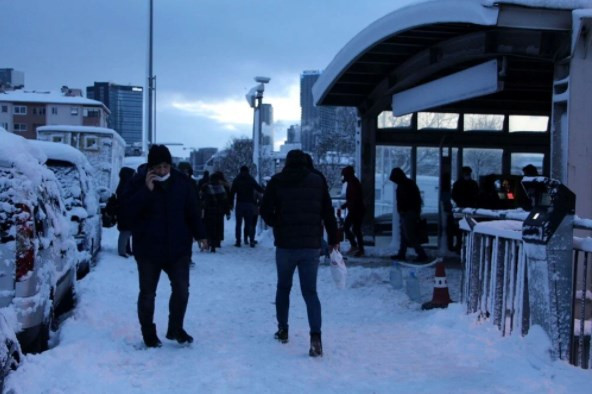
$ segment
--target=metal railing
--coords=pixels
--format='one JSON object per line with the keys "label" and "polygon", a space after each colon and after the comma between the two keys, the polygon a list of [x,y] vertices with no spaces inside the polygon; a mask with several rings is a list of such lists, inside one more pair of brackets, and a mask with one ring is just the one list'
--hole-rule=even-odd
{"label": "metal railing", "polygon": [[[495,211],[479,209],[462,209],[454,212],[463,215],[460,225],[463,235],[461,258],[463,266],[463,279],[461,283],[461,302],[465,303],[468,313],[476,313],[479,320],[487,320],[496,325],[503,335],[519,334],[527,335],[530,325],[527,259],[523,242],[521,229],[522,223],[529,213],[522,211]],[[592,369],[591,337],[592,333],[592,238],[573,237],[573,256],[572,309],[568,314],[571,318],[572,327],[570,341],[566,354],[571,364],[587,369]],[[592,221],[575,217],[574,229],[592,230]],[[486,219],[479,222],[474,219]]]}

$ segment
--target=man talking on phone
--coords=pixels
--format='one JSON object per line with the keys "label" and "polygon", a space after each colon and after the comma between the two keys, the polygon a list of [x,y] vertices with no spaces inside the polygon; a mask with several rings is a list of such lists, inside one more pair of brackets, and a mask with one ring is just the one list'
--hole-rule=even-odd
{"label": "man talking on phone", "polygon": [[189,271],[193,239],[198,240],[202,246],[207,248],[203,223],[195,202],[197,198],[188,178],[172,167],[172,157],[167,147],[163,145],[153,145],[149,151],[147,165],[140,166],[137,173],[128,183],[123,195],[123,211],[130,221],[134,248],[133,253],[137,262],[139,277],[139,294],[137,308],[143,339],[147,347],[161,347],[161,343],[154,322],[155,297],[161,270],[167,274],[172,288],[169,304],[168,330],[165,338],[182,343],[193,343],[193,337],[185,331],[183,324],[189,297]]}

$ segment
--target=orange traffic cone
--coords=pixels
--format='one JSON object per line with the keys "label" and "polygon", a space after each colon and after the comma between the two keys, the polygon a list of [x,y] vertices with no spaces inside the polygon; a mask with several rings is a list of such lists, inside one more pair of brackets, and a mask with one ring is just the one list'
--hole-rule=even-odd
{"label": "orange traffic cone", "polygon": [[432,301],[424,303],[422,306],[422,310],[427,310],[435,308],[446,308],[452,301],[449,294],[446,276],[443,262],[439,262],[436,266],[434,281],[434,287]]}

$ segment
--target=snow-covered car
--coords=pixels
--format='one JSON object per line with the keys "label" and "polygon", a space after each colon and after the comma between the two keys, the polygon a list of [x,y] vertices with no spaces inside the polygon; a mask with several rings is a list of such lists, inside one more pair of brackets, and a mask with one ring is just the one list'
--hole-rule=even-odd
{"label": "snow-covered car", "polygon": [[23,138],[0,128],[0,308],[10,308],[14,310],[17,322],[16,335],[24,352],[40,352],[48,347],[49,335],[57,316],[73,306],[75,293],[77,253],[75,240],[70,233],[70,226],[61,197],[59,184],[54,173],[42,164],[46,159],[44,154]]}
{"label": "snow-covered car", "polygon": [[99,196],[93,175],[95,171],[84,154],[74,147],[61,143],[34,140],[29,142],[41,150],[47,157],[46,165],[55,173],[61,187],[61,194],[71,226],[71,232],[75,238],[80,255],[77,267],[78,278],[82,278],[90,269],[91,264],[96,260],[101,244],[102,229]]}
{"label": "snow-covered car", "polygon": [[11,371],[16,370],[20,363],[21,357],[21,349],[15,334],[14,330],[8,322],[3,314],[4,310],[0,312],[0,392],[4,392],[4,380]]}

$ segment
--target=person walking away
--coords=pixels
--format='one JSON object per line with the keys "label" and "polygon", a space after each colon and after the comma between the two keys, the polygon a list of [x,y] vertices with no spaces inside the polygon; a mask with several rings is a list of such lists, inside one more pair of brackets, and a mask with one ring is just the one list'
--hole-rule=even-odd
{"label": "person walking away", "polygon": [[330,196],[326,186],[321,177],[307,169],[304,154],[301,150],[293,150],[288,153],[285,166],[281,172],[273,176],[265,189],[260,210],[261,216],[267,225],[273,228],[274,240],[276,248],[277,284],[276,299],[276,313],[278,329],[274,336],[279,342],[288,343],[288,321],[290,294],[294,272],[298,268],[301,291],[306,304],[310,331],[310,343],[309,356],[314,357],[322,356],[321,323],[321,306],[317,291],[317,275],[319,263],[319,251],[323,223],[327,232],[331,249],[337,249],[336,233],[337,229]]}
{"label": "person walking away", "polygon": [[121,167],[119,174],[119,182],[116,191],[116,207],[118,220],[117,223],[117,228],[119,232],[118,241],[118,254],[123,257],[127,258],[132,255],[131,242],[131,227],[128,221],[125,214],[121,211],[123,207],[120,200],[127,184],[136,173],[134,169],[127,167]]}
{"label": "person walking away", "polygon": [[342,169],[342,182],[347,183],[346,194],[346,202],[340,207],[343,209],[347,208],[347,215],[344,224],[344,229],[345,235],[349,242],[351,247],[347,254],[352,255],[356,257],[360,257],[364,255],[364,249],[362,229],[362,224],[365,211],[362,186],[360,182],[354,173],[354,169],[351,165]]}
{"label": "person walking away", "polygon": [[396,197],[397,208],[400,218],[400,245],[398,253],[390,258],[394,260],[406,260],[406,251],[409,246],[414,248],[417,255],[414,262],[424,262],[428,261],[428,257],[418,240],[418,230],[421,212],[422,201],[419,189],[414,181],[406,176],[402,169],[398,167],[392,170],[389,179],[393,182],[397,184]]}
{"label": "person walking away", "polygon": [[[477,182],[472,179],[472,171],[471,167],[465,166],[461,168],[462,177],[453,183],[451,197],[458,208],[465,208],[469,207],[474,208],[478,206],[479,196],[479,187]],[[452,246],[452,250],[459,251],[461,246],[461,239],[462,235],[460,230],[458,221],[451,215],[450,219],[447,226],[448,230],[449,246]]]}
{"label": "person walking away", "polygon": [[201,192],[204,211],[204,218],[208,243],[213,254],[221,245],[221,241],[223,237],[223,232],[224,216],[230,213],[227,193],[222,183],[222,179],[219,172],[215,172],[210,178],[209,182],[203,186]]}
{"label": "person walking away", "polygon": [[172,159],[168,148],[163,145],[153,145],[149,152],[147,165],[139,168],[137,173],[124,188],[123,199],[123,209],[131,226],[134,256],[137,262],[139,278],[138,315],[144,342],[147,347],[161,347],[154,321],[154,312],[156,291],[161,271],[167,274],[172,290],[169,302],[169,317],[166,338],[181,343],[193,343],[193,337],[186,332],[183,325],[189,297],[189,264],[192,252],[192,243],[194,238],[206,246],[204,227],[194,202],[196,198],[195,191],[186,176],[171,167]]}
{"label": "person walking away", "polygon": [[[241,234],[244,234],[244,243],[249,245],[255,248],[255,225],[254,220],[257,208],[256,199],[257,193],[263,193],[263,189],[249,173],[249,168],[243,165],[240,169],[239,173],[232,182],[232,186],[230,192],[230,204],[234,206],[236,224],[235,231],[235,246],[241,247]],[[241,228],[244,220],[244,230]],[[234,203],[236,196],[236,205]]]}

